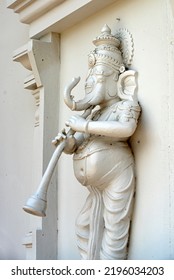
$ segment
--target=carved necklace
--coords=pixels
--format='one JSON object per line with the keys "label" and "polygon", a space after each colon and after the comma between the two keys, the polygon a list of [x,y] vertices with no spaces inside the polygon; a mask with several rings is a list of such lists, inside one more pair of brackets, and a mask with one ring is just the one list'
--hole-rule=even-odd
{"label": "carved necklace", "polygon": [[[93,113],[92,117],[91,115],[91,120],[96,121],[98,121],[100,118],[102,119],[101,120],[102,121],[108,121],[110,117],[114,112],[114,115],[117,111],[118,103],[114,104],[113,104],[104,108],[102,108]],[[102,118],[101,117],[104,116],[102,117],[104,118]]]}

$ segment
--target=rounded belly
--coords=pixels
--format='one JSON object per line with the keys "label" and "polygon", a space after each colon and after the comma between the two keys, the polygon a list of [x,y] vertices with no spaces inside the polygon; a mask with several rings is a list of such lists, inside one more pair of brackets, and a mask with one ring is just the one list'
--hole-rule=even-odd
{"label": "rounded belly", "polygon": [[125,143],[119,144],[109,144],[104,143],[97,147],[89,144],[89,147],[85,147],[85,150],[81,150],[81,152],[74,156],[74,162],[73,160],[74,168],[74,172],[77,179],[82,185],[87,186],[92,186],[102,190],[107,186],[110,181],[112,181],[115,176],[119,176],[124,169],[133,162],[132,155],[129,148]]}

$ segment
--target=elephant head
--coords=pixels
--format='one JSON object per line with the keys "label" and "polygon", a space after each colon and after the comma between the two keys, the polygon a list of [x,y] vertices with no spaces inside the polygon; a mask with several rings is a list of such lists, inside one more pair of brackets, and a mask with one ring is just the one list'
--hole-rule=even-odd
{"label": "elephant head", "polygon": [[[70,84],[66,87],[64,95],[64,99],[66,104],[71,110],[75,110],[79,111],[88,109],[92,104],[92,106],[99,105],[106,103],[108,100],[116,98],[119,99],[136,100],[136,83],[135,78],[137,72],[130,70],[124,71],[131,63],[132,58],[133,54],[133,46],[132,48],[133,40],[131,34],[122,31],[116,36],[111,34],[111,29],[106,25],[101,29],[101,34],[94,39],[93,42],[95,46],[95,50],[90,53],[88,57],[89,74],[86,80],[85,87],[85,97],[81,100],[75,102],[71,93],[72,89],[78,84],[80,78],[74,78]],[[125,37],[125,43],[129,43],[131,49],[123,47],[128,45],[123,43]]]}
{"label": "elephant head", "polygon": [[[92,106],[100,105],[105,102],[116,97],[117,95],[117,91],[116,82],[118,78],[118,74],[107,66],[99,65],[101,66],[96,66],[92,69],[90,70],[85,83],[85,94],[84,98],[76,102],[71,94],[72,89],[77,85],[80,80],[80,78],[74,78],[70,84],[65,88],[64,95],[64,100],[67,106],[72,110],[81,111],[81,110],[85,110]],[[114,78],[117,77],[116,79]]]}

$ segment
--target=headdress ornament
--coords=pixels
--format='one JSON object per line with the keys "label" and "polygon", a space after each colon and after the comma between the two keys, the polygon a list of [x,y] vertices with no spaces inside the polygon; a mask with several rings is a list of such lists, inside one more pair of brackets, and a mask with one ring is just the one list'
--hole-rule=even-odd
{"label": "headdress ornament", "polygon": [[[125,67],[128,63],[127,62],[128,60],[126,54],[130,51],[127,49],[125,50],[122,40],[119,39],[126,36],[120,36],[121,33],[116,33],[119,34],[119,36],[118,37],[114,35],[111,34],[111,29],[105,24],[101,31],[101,34],[93,40],[93,42],[96,47],[94,51],[89,54],[89,66],[90,68],[94,66],[95,65],[105,65],[110,66],[113,70],[118,71],[121,73],[125,71]],[[131,59],[133,55],[133,47],[131,53]],[[130,63],[130,58],[129,61]]]}

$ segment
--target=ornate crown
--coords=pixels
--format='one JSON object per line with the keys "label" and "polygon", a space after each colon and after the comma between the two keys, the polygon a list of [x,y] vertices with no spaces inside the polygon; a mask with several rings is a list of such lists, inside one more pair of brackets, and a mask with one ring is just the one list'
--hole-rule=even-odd
{"label": "ornate crown", "polygon": [[[109,66],[114,70],[118,71],[121,73],[125,71],[125,66],[126,66],[130,65],[133,55],[133,40],[131,35],[126,29],[121,31],[117,32],[118,36],[115,36],[111,34],[111,29],[105,24],[101,31],[101,34],[93,40],[93,42],[96,47],[94,51],[89,54],[89,66],[90,68],[96,65],[104,64]],[[126,44],[126,42],[132,42],[132,46],[131,44]],[[122,39],[124,39],[124,43],[123,41]],[[124,46],[128,46],[127,48]]]}

